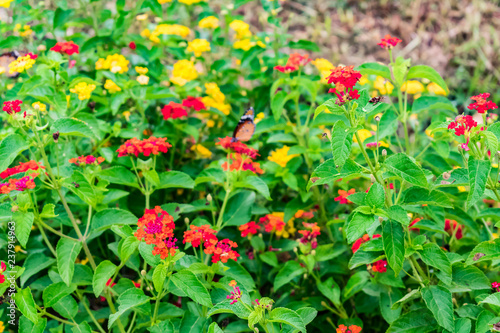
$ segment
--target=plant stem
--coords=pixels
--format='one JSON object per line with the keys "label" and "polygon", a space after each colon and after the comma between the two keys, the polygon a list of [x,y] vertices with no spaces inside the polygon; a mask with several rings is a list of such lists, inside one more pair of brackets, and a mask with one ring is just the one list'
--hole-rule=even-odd
{"label": "plant stem", "polygon": [[81,302],[94,323],[101,333],[106,333],[104,329],[102,327],[98,322],[92,312],[88,306],[85,301],[83,301],[81,297],[79,297],[81,301]]}
{"label": "plant stem", "polygon": [[[112,301],[111,296],[109,291],[106,291],[106,299],[111,311],[112,314],[116,313],[116,310]],[[119,318],[117,318],[116,322],[121,333],[125,333],[125,329]]]}

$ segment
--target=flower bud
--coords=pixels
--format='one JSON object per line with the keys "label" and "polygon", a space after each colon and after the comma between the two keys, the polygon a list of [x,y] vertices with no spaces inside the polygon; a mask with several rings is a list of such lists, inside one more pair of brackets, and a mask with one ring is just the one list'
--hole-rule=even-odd
{"label": "flower bud", "polygon": [[190,221],[189,218],[186,217],[184,220],[185,224],[188,225],[189,225]]}
{"label": "flower bud", "polygon": [[307,279],[307,274],[306,272],[303,276],[304,279]]}
{"label": "flower bud", "polygon": [[141,275],[145,277],[147,274],[146,270],[141,270]]}
{"label": "flower bud", "polygon": [[206,198],[209,203],[211,203],[213,200],[212,196],[210,195],[212,194],[208,194]]}
{"label": "flower bud", "polygon": [[379,216],[378,219],[380,223],[382,223],[384,219],[382,218],[384,217]]}
{"label": "flower bud", "polygon": [[371,182],[374,183],[376,182],[376,179],[373,174],[371,175],[370,176]]}
{"label": "flower bud", "polygon": [[385,156],[383,157],[387,156],[387,151],[388,150],[384,149],[382,151],[382,156]]}
{"label": "flower bud", "polygon": [[43,45],[39,45],[37,48],[37,51],[42,52],[46,50],[46,46],[42,44]]}
{"label": "flower bud", "polygon": [[261,238],[263,238],[263,234],[261,233],[260,233],[257,235]]}
{"label": "flower bud", "polygon": [[442,175],[444,180],[448,180],[451,176],[452,175],[448,172],[444,172]]}
{"label": "flower bud", "polygon": [[315,256],[316,255],[316,251],[314,250],[312,250],[311,253],[311,255]]}
{"label": "flower bud", "polygon": [[379,122],[380,121],[380,117],[378,116],[377,116],[373,119],[375,119],[375,121]]}
{"label": "flower bud", "polygon": [[296,254],[298,252],[298,248],[296,247],[294,247],[293,250]]}
{"label": "flower bud", "polygon": [[12,212],[17,212],[19,208],[19,206],[15,205],[16,206],[12,206],[11,211]]}

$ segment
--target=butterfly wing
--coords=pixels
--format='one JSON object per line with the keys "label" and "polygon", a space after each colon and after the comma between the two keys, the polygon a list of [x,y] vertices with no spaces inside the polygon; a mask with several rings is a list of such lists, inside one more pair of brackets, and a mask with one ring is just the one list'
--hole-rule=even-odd
{"label": "butterfly wing", "polygon": [[233,133],[233,139],[238,141],[245,142],[251,139],[255,131],[254,114],[254,110],[251,106],[241,118]]}
{"label": "butterfly wing", "polygon": [[19,76],[19,72],[15,72],[11,74],[9,74],[9,64],[14,61],[19,57],[19,53],[15,51],[10,52],[4,53],[0,55],[0,67],[4,67],[7,77],[11,78],[15,78]]}

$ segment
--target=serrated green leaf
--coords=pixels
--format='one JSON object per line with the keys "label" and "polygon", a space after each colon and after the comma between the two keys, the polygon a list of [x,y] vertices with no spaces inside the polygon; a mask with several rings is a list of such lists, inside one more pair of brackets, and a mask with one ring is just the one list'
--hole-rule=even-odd
{"label": "serrated green leaf", "polygon": [[469,185],[470,187],[467,198],[466,207],[467,210],[471,208],[478,200],[480,200],[484,193],[486,184],[490,171],[491,166],[489,160],[477,160],[470,156],[468,162],[468,169]]}
{"label": "serrated green leaf", "polygon": [[420,167],[411,159],[406,155],[402,153],[398,153],[391,156],[386,159],[384,166],[391,172],[406,181],[412,184],[424,187],[427,187],[427,181],[424,173]]}
{"label": "serrated green leaf", "polygon": [[394,271],[396,277],[402,269],[405,256],[404,237],[404,233],[402,225],[398,222],[397,222],[391,220],[382,222],[382,234],[384,249],[387,259],[388,264]]}
{"label": "serrated green leaf", "polygon": [[433,314],[438,324],[442,327],[453,333],[455,332],[454,315],[452,296],[451,292],[447,289],[443,287],[434,285],[430,285],[430,286],[422,288],[421,293],[422,293],[422,297],[426,305]]}
{"label": "serrated green leaf", "polygon": [[80,252],[82,248],[82,244],[81,242],[66,238],[61,238],[58,242],[56,249],[57,257],[57,265],[59,274],[68,287],[69,287],[73,277],[75,261]]}

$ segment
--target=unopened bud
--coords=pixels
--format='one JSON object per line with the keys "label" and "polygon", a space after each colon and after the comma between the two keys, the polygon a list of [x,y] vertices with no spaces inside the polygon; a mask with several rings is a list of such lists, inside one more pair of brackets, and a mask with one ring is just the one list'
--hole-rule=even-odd
{"label": "unopened bud", "polygon": [[46,46],[42,44],[43,45],[39,45],[37,48],[37,51],[42,52],[46,50]]}
{"label": "unopened bud", "polygon": [[442,174],[444,180],[448,180],[451,176],[452,175],[448,172],[444,172],[443,175]]}
{"label": "unopened bud", "polygon": [[36,104],[32,107],[36,110],[39,110],[40,108],[39,104]]}
{"label": "unopened bud", "polygon": [[294,247],[293,250],[296,254],[298,252],[298,248],[296,247]]}
{"label": "unopened bud", "polygon": [[212,194],[208,194],[206,198],[209,203],[211,203],[213,200],[212,196],[210,195]]}
{"label": "unopened bud", "polygon": [[376,179],[373,174],[371,175],[370,176],[371,182],[374,183],[376,182]]}
{"label": "unopened bud", "polygon": [[15,205],[16,206],[12,206],[11,211],[12,212],[17,212],[19,208],[19,206]]}
{"label": "unopened bud", "polygon": [[261,233],[260,233],[257,235],[261,238],[263,238],[263,234]]}
{"label": "unopened bud", "polygon": [[54,142],[57,143],[58,141],[58,139],[60,135],[60,134],[58,131],[52,134]]}
{"label": "unopened bud", "polygon": [[186,217],[184,220],[185,224],[188,225],[189,225],[190,221],[189,218]]}
{"label": "unopened bud", "polygon": [[145,277],[147,274],[146,270],[141,270],[141,275]]}
{"label": "unopened bud", "polygon": [[304,279],[307,279],[307,274],[306,272],[303,276]]}
{"label": "unopened bud", "polygon": [[96,102],[92,101],[91,101],[88,103],[88,107],[93,110],[94,108],[95,110]]}
{"label": "unopened bud", "polygon": [[383,157],[387,156],[387,151],[388,150],[384,149],[382,151],[382,156],[385,156]]}
{"label": "unopened bud", "polygon": [[377,116],[373,119],[375,119],[375,121],[379,122],[380,121],[380,117],[378,116]]}
{"label": "unopened bud", "polygon": [[312,250],[311,253],[311,255],[315,256],[316,255],[316,251],[314,250]]}
{"label": "unopened bud", "polygon": [[382,223],[384,219],[382,218],[384,217],[379,216],[378,219],[380,223]]}

